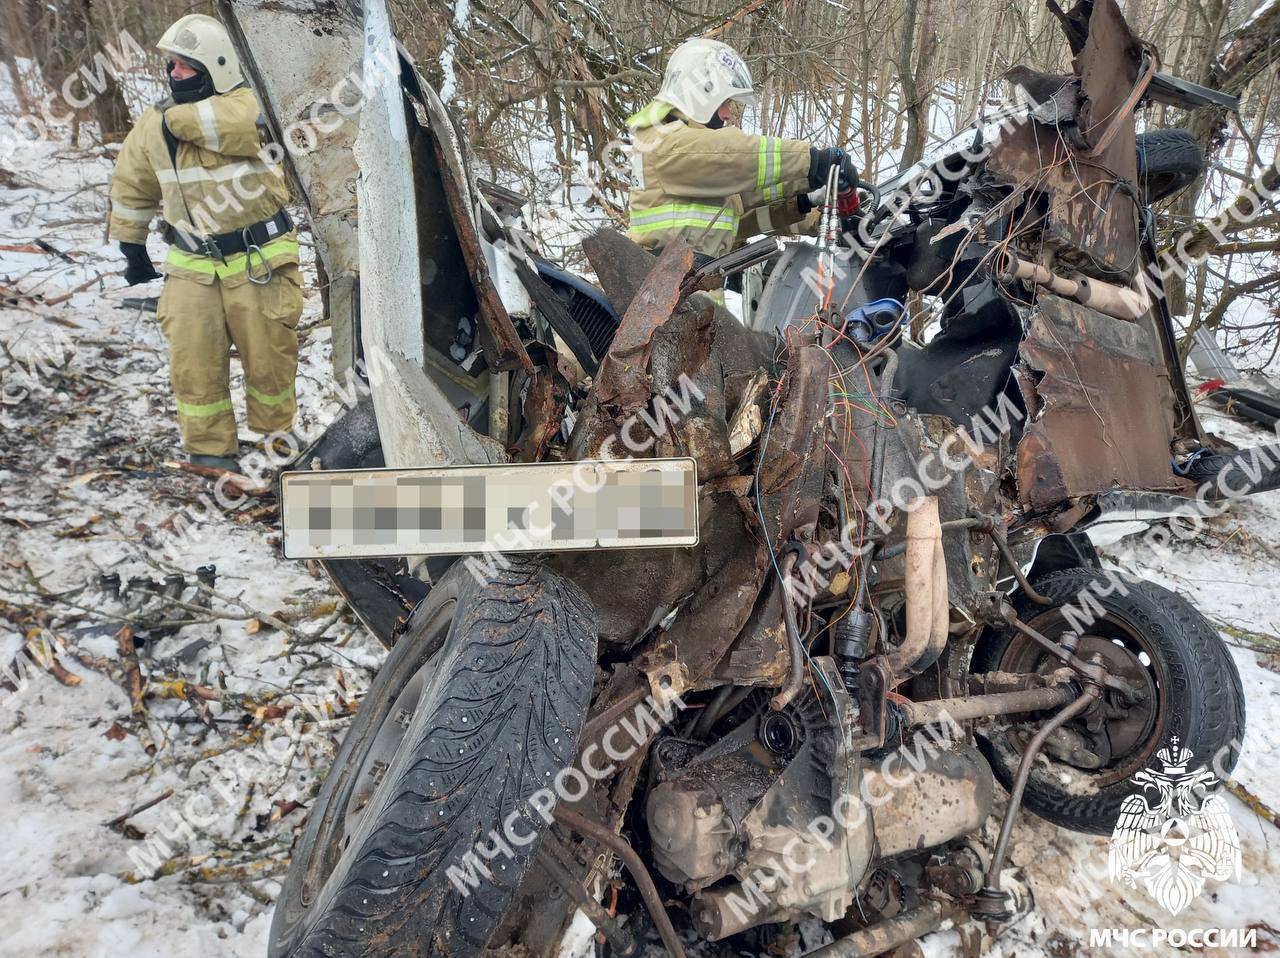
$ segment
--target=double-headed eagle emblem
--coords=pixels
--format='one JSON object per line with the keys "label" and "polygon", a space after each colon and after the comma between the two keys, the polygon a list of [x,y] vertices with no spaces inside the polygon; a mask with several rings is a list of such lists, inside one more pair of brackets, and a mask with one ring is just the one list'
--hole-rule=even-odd
{"label": "double-headed eagle emblem", "polygon": [[1241,872],[1241,851],[1239,838],[1224,798],[1214,793],[1215,775],[1203,766],[1188,771],[1194,753],[1180,746],[1176,736],[1156,755],[1164,770],[1143,769],[1132,778],[1142,789],[1124,800],[1111,841],[1109,857],[1110,880],[1136,888],[1140,883],[1156,902],[1173,915],[1178,914],[1197,897],[1208,880],[1238,879]]}

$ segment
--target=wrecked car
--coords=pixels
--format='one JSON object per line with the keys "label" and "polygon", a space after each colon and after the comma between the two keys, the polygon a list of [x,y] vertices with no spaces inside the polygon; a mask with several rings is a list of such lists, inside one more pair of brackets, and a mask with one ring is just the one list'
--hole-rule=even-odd
{"label": "wrecked car", "polygon": [[[1001,925],[1025,907],[1002,882],[1012,825],[1023,807],[1067,829],[1109,834],[1139,772],[1171,741],[1221,772],[1234,767],[1245,721],[1241,682],[1219,635],[1182,595],[1105,571],[1094,543],[1165,516],[1203,514],[1221,496],[1280,484],[1274,458],[1215,445],[1196,419],[1159,286],[1148,205],[1185,181],[1185,170],[1140,169],[1133,108],[1145,98],[1210,95],[1163,76],[1112,0],[1083,0],[1062,18],[1075,54],[1071,94],[1048,114],[1028,106],[967,130],[927,161],[876,188],[848,233],[832,221],[833,187],[818,240],[763,240],[695,269],[692,250],[673,244],[656,257],[609,229],[583,241],[598,286],[542,261],[520,227],[521,197],[476,179],[464,137],[394,37],[382,0],[345,5],[226,0],[220,4],[281,142],[299,119],[343,115],[319,146],[289,161],[318,245],[339,380],[367,377],[366,393],[282,480],[286,555],[319,558],[363,622],[390,648],[298,836],[271,930],[272,955],[474,954],[506,945],[552,956],[584,921],[620,956],[656,937],[673,956],[699,938],[761,953],[786,926],[816,917],[835,939],[811,955],[877,955],[954,920]],[[913,292],[942,302],[940,329],[921,346],[903,335],[904,304]],[[556,484],[581,507],[583,471],[596,481],[591,528],[579,528]],[[744,273],[742,318],[704,293]],[[980,841],[999,783],[1011,796],[994,843]]]}

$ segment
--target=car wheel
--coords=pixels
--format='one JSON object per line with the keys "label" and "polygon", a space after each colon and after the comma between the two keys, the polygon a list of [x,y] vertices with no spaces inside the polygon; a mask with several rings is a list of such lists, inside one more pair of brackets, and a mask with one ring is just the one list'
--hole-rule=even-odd
{"label": "car wheel", "polygon": [[[1077,605],[1082,595],[1091,595],[1101,612],[1082,634],[1076,655],[1086,659],[1100,654],[1111,674],[1126,679],[1138,694],[1127,701],[1120,693],[1107,689],[1100,706],[1064,726],[1063,733],[1050,740],[1032,768],[1023,803],[1039,816],[1064,827],[1088,833],[1110,834],[1125,798],[1136,791],[1131,776],[1156,762],[1156,753],[1177,736],[1181,746],[1192,750],[1195,763],[1225,774],[1235,767],[1245,727],[1244,697],[1238,673],[1219,634],[1191,604],[1180,595],[1144,580],[1124,580],[1123,585],[1099,570],[1075,568],[1044,574],[1033,585],[1054,604],[1041,607],[1022,596],[1014,603],[1020,618],[1054,641],[1073,629],[1064,609]],[[1010,631],[986,633],[976,646],[970,672],[1052,672],[1062,664],[1027,636]],[[979,735],[979,743],[1000,783],[1010,789],[1026,744],[1049,714],[1044,712],[1027,721],[1025,716],[998,720]]]}
{"label": "car wheel", "polygon": [[1178,129],[1148,131],[1136,136],[1138,183],[1147,206],[1185,190],[1202,174],[1205,168],[1204,156],[1195,138],[1189,131]]}
{"label": "car wheel", "polygon": [[[271,926],[271,957],[377,955],[473,956],[482,953],[538,847],[546,821],[531,811],[526,800],[572,763],[593,684],[596,636],[594,612],[579,588],[534,561],[517,559],[482,586],[458,562],[419,605],[360,706],[297,841]],[[524,844],[508,843],[514,854],[472,857],[489,872],[463,894],[448,873],[451,865],[466,870],[465,856],[481,843],[492,849],[491,830],[502,836],[511,813],[522,813],[513,830],[537,836]]]}

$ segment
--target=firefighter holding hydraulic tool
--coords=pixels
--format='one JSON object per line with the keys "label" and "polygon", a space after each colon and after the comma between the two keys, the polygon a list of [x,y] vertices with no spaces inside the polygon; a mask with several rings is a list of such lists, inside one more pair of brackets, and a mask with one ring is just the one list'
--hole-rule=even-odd
{"label": "firefighter holding hydraulic tool", "polygon": [[849,154],[838,148],[817,148],[807,141],[749,134],[734,125],[739,104],[755,102],[751,75],[740,55],[723,42],[696,38],[683,42],[671,55],[657,96],[627,121],[633,135],[629,236],[643,247],[659,250],[678,238],[690,243],[701,257],[713,258],[736,248],[754,235],[808,232],[800,226],[815,206],[811,193],[825,189],[833,166],[838,170],[843,215],[856,213],[857,171]]}
{"label": "firefighter holding hydraulic tool", "polygon": [[188,14],[170,26],[157,45],[166,56],[171,96],[145,112],[123,143],[112,181],[110,229],[127,261],[125,280],[131,285],[158,277],[145,247],[150,221],[162,211],[164,236],[170,245],[164,265],[165,281],[157,312],[170,348],[171,377],[184,446],[193,463],[238,471],[236,422],[229,386],[230,347],[234,343],[244,370],[248,425],[263,434],[291,429],[295,413],[295,381],[302,296],[296,235],[285,207],[289,196],[280,165],[267,160],[259,130],[260,105],[246,84],[227,32],[213,17]]}

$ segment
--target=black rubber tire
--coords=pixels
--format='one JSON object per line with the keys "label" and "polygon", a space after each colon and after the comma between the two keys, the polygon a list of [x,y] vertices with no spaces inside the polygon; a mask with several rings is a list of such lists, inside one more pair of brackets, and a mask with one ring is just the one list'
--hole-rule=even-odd
{"label": "black rubber tire", "polygon": [[[298,839],[272,922],[270,957],[427,955],[471,958],[482,953],[540,844],[545,822],[527,806],[527,799],[573,761],[590,696],[595,664],[596,631],[593,608],[578,587],[535,561],[517,558],[483,587],[457,562],[420,604],[364,699]],[[504,819],[517,808],[523,813],[514,830],[523,837],[536,830],[538,838],[522,846],[511,843],[515,857],[479,858],[493,873],[463,896],[445,873],[479,842],[491,847],[490,829],[502,835]],[[382,729],[398,719],[407,726],[391,760],[357,793],[357,777]],[[352,795],[370,794],[342,851],[344,824]],[[412,717],[394,704],[423,668]],[[303,900],[308,864],[327,860],[310,884],[310,902]]]}
{"label": "black rubber tire", "polygon": [[[1093,594],[1103,610],[1103,621],[1140,634],[1154,663],[1149,666],[1163,692],[1163,706],[1157,714],[1144,751],[1134,756],[1125,777],[1112,781],[1124,766],[1092,772],[1076,769],[1042,753],[1034,764],[1024,796],[1023,805],[1039,816],[1062,827],[1091,834],[1111,834],[1124,799],[1135,791],[1131,775],[1144,766],[1160,767],[1154,752],[1168,745],[1170,735],[1178,734],[1181,744],[1193,752],[1195,764],[1213,768],[1215,756],[1223,755],[1218,767],[1227,773],[1235,766],[1245,728],[1245,700],[1238,672],[1216,629],[1183,596],[1146,581],[1128,580],[1128,595],[1109,588],[1106,574],[1095,569],[1074,568],[1045,574],[1032,583],[1038,592],[1055,601],[1055,607],[1040,606],[1020,595],[1014,603],[1020,618],[1053,639],[1066,625],[1058,608],[1075,603],[1082,592],[1095,585]],[[1022,752],[1002,731],[1008,726],[998,725],[977,737],[996,777],[1007,790],[1011,787]],[[989,632],[977,643],[969,670],[974,673],[1002,670],[1012,663],[1007,653],[1015,636],[1009,632]]]}
{"label": "black rubber tire", "polygon": [[1280,488],[1280,446],[1273,445],[1247,449],[1228,454],[1207,454],[1196,459],[1187,470],[1187,477],[1199,485],[1210,484],[1206,497],[1212,499],[1229,498],[1241,495],[1252,495]]}
{"label": "black rubber tire", "polygon": [[1205,169],[1205,159],[1196,138],[1187,130],[1169,129],[1145,132],[1136,136],[1138,185],[1146,204],[1150,205],[1182,191],[1195,182]]}

